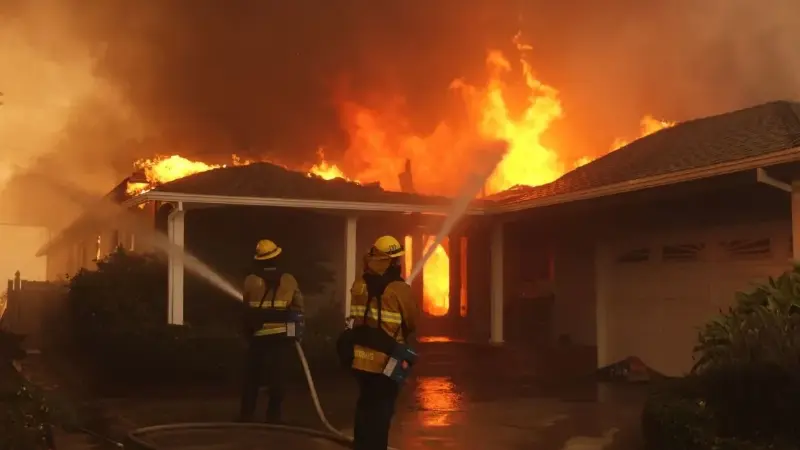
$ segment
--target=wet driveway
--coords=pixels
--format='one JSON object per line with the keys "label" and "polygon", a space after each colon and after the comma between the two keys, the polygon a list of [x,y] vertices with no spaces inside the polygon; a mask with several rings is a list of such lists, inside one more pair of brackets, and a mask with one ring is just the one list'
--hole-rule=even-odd
{"label": "wet driveway", "polygon": [[[441,342],[422,346],[422,361],[415,371],[415,378],[404,386],[391,433],[391,445],[402,450],[425,449],[497,449],[578,450],[601,449],[641,449],[639,441],[639,415],[643,398],[643,388],[631,386],[600,386],[586,376],[585,365],[568,363],[572,355],[555,353],[546,355],[506,348],[500,349],[478,345]],[[104,400],[104,407],[113,414],[119,433],[138,427],[174,422],[229,421],[237,409],[237,400],[233,395],[201,398],[133,398]],[[331,422],[346,433],[352,435],[352,414],[356,393],[354,383],[346,377],[326,378],[319,376],[316,380],[322,404]],[[293,424],[322,429],[304,385],[297,385],[292,389],[285,408],[285,420]],[[261,439],[259,445],[242,443],[213,444],[208,440],[193,441],[193,446],[180,446],[174,435],[163,449],[272,448],[278,440]],[[326,444],[318,440],[282,438],[281,448],[336,448],[335,444]]]}

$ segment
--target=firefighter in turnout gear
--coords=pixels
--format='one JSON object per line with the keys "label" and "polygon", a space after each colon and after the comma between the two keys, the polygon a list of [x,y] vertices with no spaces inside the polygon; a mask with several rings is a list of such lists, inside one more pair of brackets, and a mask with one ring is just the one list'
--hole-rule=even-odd
{"label": "firefighter in turnout gear", "polygon": [[248,342],[245,365],[244,381],[241,402],[239,420],[245,422],[252,421],[256,406],[260,388],[263,382],[268,387],[269,398],[266,418],[267,422],[280,422],[281,405],[284,397],[284,380],[287,362],[293,355],[294,340],[287,336],[292,325],[290,315],[303,314],[303,298],[293,275],[280,271],[277,258],[283,251],[271,240],[261,240],[257,244],[253,270],[244,280],[243,298],[245,305],[244,332]]}
{"label": "firefighter in turnout gear", "polygon": [[354,337],[352,369],[359,385],[359,395],[356,407],[353,449],[358,450],[385,450],[388,445],[388,436],[400,384],[384,373],[395,347],[408,342],[409,334],[415,331],[417,316],[417,308],[408,285],[402,277],[400,259],[406,253],[401,244],[392,236],[383,236],[377,240],[364,259],[364,269],[362,277],[354,282],[351,292],[350,322]]}

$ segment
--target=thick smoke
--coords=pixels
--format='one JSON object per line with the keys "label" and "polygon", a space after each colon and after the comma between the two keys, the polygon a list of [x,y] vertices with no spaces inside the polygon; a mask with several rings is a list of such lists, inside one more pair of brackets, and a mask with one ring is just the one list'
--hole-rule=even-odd
{"label": "thick smoke", "polygon": [[[14,165],[60,175],[106,191],[130,171],[133,160],[155,154],[179,153],[211,162],[226,162],[233,152],[245,158],[270,158],[289,164],[311,163],[322,144],[333,159],[348,145],[336,113],[342,84],[351,100],[362,101],[380,91],[388,97],[404,96],[411,125],[426,134],[442,119],[459,115],[447,87],[455,77],[482,83],[484,53],[488,47],[511,52],[510,38],[521,27],[525,40],[534,46],[530,62],[543,81],[561,90],[566,117],[551,133],[555,147],[573,156],[603,153],[615,137],[635,135],[639,119],[646,113],[670,120],[682,120],[780,98],[796,99],[800,85],[800,29],[791,22],[800,15],[800,3],[789,0],[677,0],[651,3],[628,0],[554,2],[489,0],[420,2],[378,2],[366,0],[241,0],[222,2],[215,0],[132,1],[128,0],[6,0],[0,4],[0,87],[5,105],[0,108],[0,178]],[[48,223],[64,218],[66,208],[55,194],[38,193],[36,203],[27,201],[38,186],[26,181],[23,170],[12,178],[0,205],[3,221],[32,220]]]}

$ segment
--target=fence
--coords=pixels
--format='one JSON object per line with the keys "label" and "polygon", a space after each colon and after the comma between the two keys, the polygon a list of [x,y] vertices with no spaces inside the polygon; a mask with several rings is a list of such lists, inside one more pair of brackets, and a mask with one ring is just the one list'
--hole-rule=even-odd
{"label": "fence", "polygon": [[43,326],[62,310],[66,296],[66,287],[61,284],[49,282],[23,280],[19,271],[16,271],[14,279],[8,280],[6,309],[0,320],[0,328],[13,333],[25,335],[24,348],[29,351],[35,351],[40,350],[43,342]]}

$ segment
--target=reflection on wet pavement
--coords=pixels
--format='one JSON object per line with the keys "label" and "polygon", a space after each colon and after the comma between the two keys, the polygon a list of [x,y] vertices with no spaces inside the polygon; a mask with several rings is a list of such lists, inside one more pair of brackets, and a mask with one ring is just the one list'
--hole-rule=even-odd
{"label": "reflection on wet pavement", "polygon": [[443,343],[458,342],[463,343],[467,341],[460,339],[454,338],[446,336],[423,336],[418,339],[418,343]]}
{"label": "reflection on wet pavement", "polygon": [[450,413],[458,411],[462,401],[463,394],[458,392],[455,385],[451,379],[447,377],[418,377],[416,381],[415,397],[422,413],[422,422],[424,426],[433,427],[438,427],[451,425],[450,418]]}

